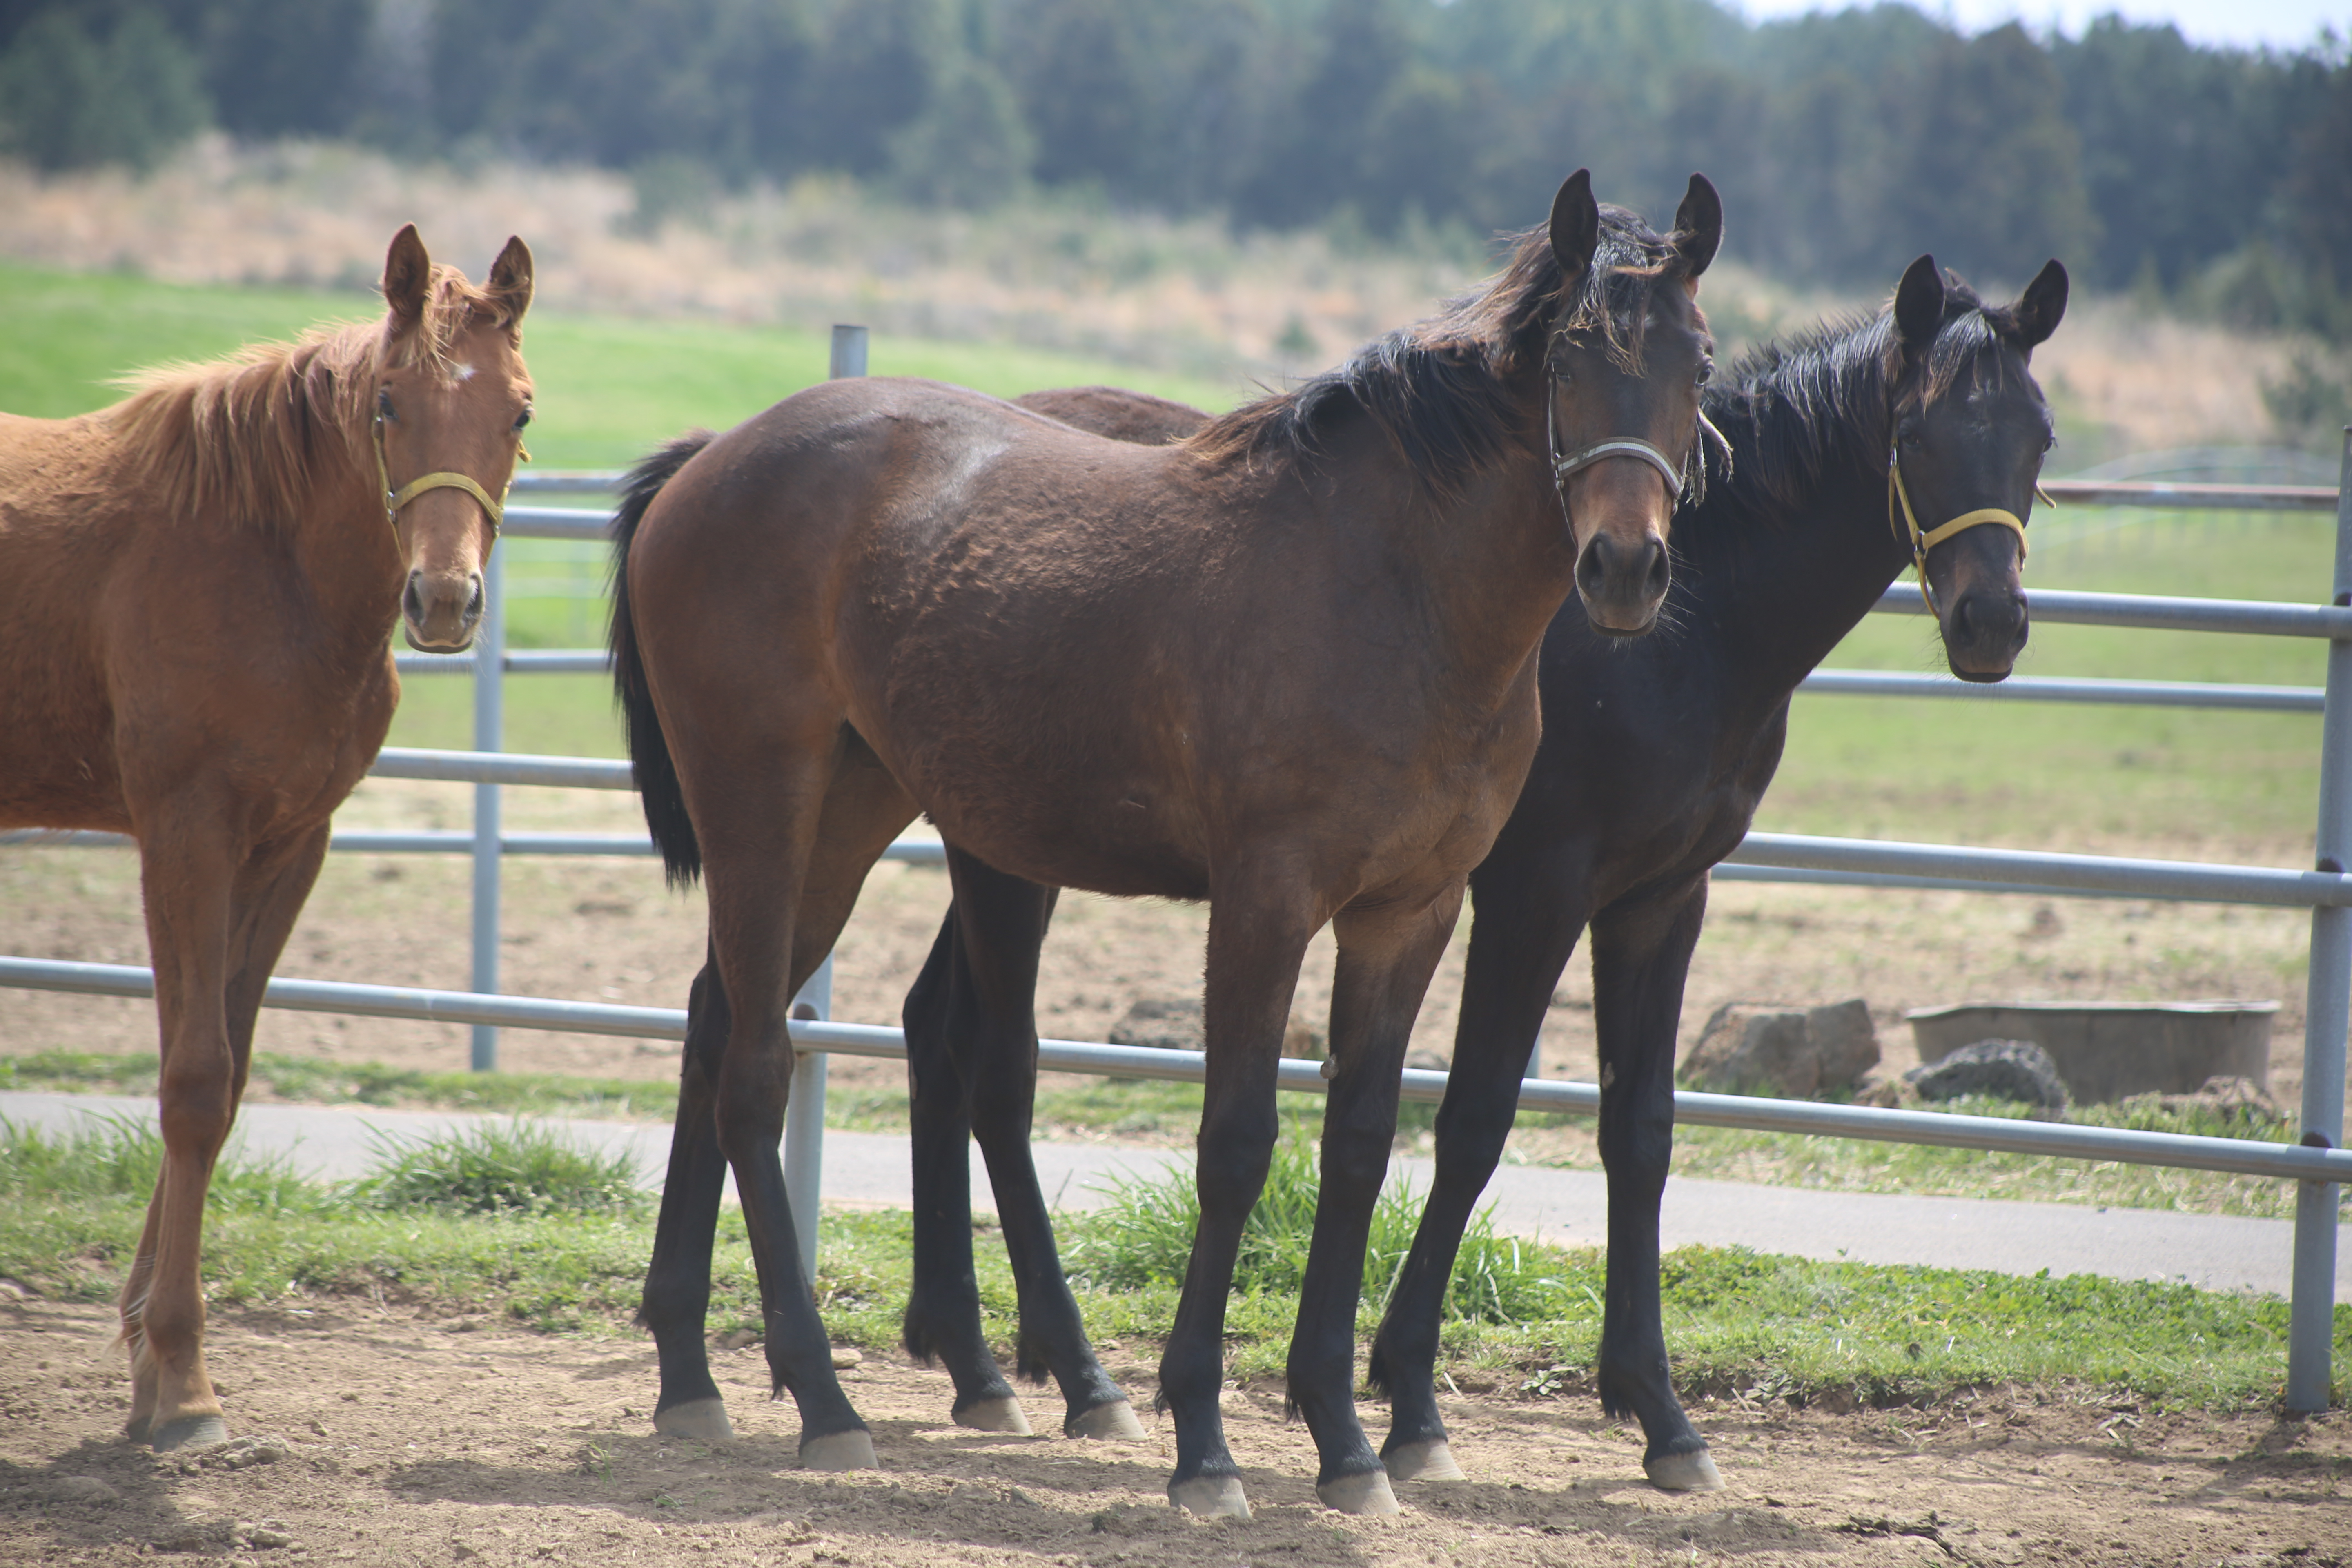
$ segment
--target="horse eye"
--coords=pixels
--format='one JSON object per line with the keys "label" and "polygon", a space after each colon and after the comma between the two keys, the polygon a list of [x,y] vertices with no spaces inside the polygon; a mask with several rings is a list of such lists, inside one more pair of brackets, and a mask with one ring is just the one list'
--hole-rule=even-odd
{"label": "horse eye", "polygon": [[533,416],[533,411],[527,406],[519,415],[513,423],[513,428],[519,431],[529,426]]}
{"label": "horse eye", "polygon": [[1708,384],[1714,373],[1713,362],[1703,362],[1697,369],[1696,375],[1696,384],[1702,386]]}
{"label": "horse eye", "polygon": [[376,400],[376,407],[379,416],[388,419],[396,419],[396,414],[388,390],[380,389]]}

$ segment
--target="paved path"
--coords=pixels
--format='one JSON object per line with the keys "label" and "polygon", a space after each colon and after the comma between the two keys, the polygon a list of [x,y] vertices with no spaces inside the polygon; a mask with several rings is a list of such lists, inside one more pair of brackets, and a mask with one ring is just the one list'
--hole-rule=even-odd
{"label": "paved path", "polygon": [[[2089,1273],[2121,1279],[2183,1279],[2204,1288],[2250,1289],[2284,1297],[2290,1289],[2291,1222],[2004,1201],[1836,1193],[1677,1178],[1667,1184],[1662,1225],[1664,1246],[1738,1244],[1767,1252],[1884,1264],[1918,1264],[2013,1273]],[[500,1119],[465,1114],[257,1104],[241,1111],[237,1137],[247,1154],[284,1154],[306,1173],[340,1180],[366,1173],[380,1145]],[[1601,1246],[1606,1233],[1605,1180],[1599,1173],[1504,1165],[1486,1193],[1501,1232],[1581,1246]],[[1068,1209],[1097,1206],[1109,1182],[1190,1163],[1190,1152],[1040,1142],[1032,1147],[1047,1199]],[[824,1200],[832,1204],[904,1207],[911,1202],[908,1140],[902,1135],[827,1131]],[[57,1130],[96,1114],[153,1120],[154,1101],[131,1098],[0,1092],[0,1118]],[[654,1124],[568,1121],[562,1125],[597,1146],[631,1152],[648,1183],[657,1182],[668,1154],[669,1129]],[[1426,1190],[1433,1173],[1427,1158],[1393,1161],[1391,1176]],[[2352,1301],[2352,1237],[2337,1248],[2336,1299]],[[976,1204],[988,1202],[989,1184],[975,1150],[971,1185]]]}

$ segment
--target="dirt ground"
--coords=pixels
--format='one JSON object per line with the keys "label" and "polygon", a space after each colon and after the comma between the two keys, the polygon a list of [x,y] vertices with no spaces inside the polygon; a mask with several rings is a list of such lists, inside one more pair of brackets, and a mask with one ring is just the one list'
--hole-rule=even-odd
{"label": "dirt ground", "polygon": [[[2319,1565],[2352,1563],[2352,1419],[2159,1414],[2101,1404],[2035,1403],[1994,1391],[1946,1409],[1828,1412],[1712,1401],[1696,1410],[1727,1481],[1718,1494],[1671,1497],[1641,1480],[1638,1432],[1602,1417],[1587,1392],[1532,1400],[1507,1387],[1449,1397],[1445,1414],[1468,1481],[1407,1485],[1401,1518],[1344,1519],[1315,1504],[1312,1443],[1271,1386],[1229,1391],[1226,1425],[1257,1512],[1250,1522],[1200,1523],[1166,1506],[1171,1428],[1147,1413],[1145,1442],[1116,1446],[977,1435],[948,1426],[946,1376],[875,1354],[843,1375],[876,1437],[881,1471],[833,1477],[797,1470],[795,1413],[766,1401],[765,1364],[756,1346],[715,1356],[739,1439],[716,1448],[652,1435],[653,1358],[648,1344],[520,1335],[474,1320],[424,1321],[393,1306],[218,1313],[211,1350],[238,1440],[202,1455],[158,1458],[120,1440],[127,1388],[108,1310],[30,1300],[0,1309],[0,1562],[124,1564],[161,1552],[257,1563],[785,1563],[1322,1564],[1969,1563]],[[1141,1357],[1113,1348],[1105,1359],[1132,1391],[1152,1386]],[[1058,1408],[1050,1394],[1030,1398],[1033,1419]]]}
{"label": "dirt ground", "polygon": [[[1685,1049],[1719,1003],[1738,1000],[1810,1005],[1862,995],[1871,1004],[1889,1075],[1916,1064],[1905,1010],[1962,1001],[2021,999],[2277,999],[2270,1089],[2291,1110],[2298,1096],[2307,917],[2294,910],[1718,882],[1685,1000]],[[668,893],[650,859],[509,859],[502,889],[502,988],[514,994],[681,1008],[704,950],[701,895]],[[278,972],[286,976],[464,989],[469,985],[469,867],[460,858],[331,856]],[[1202,908],[1066,895],[1045,952],[1038,999],[1042,1034],[1097,1041],[1139,996],[1198,996],[1206,918]],[[135,860],[128,851],[15,848],[0,852],[0,953],[145,964]],[[836,953],[835,1017],[893,1025],[949,900],[944,871],[886,863],[877,868]],[[467,1032],[457,1026],[266,1011],[257,1042],[261,1050],[452,1071],[467,1065]],[[54,1049],[152,1053],[155,1026],[151,1004],[0,989],[0,1054]],[[499,1047],[504,1068],[653,1079],[675,1074],[676,1047],[663,1043],[506,1029]],[[338,817],[348,827],[463,827],[471,818],[466,787],[370,780]],[[641,832],[634,795],[511,789],[504,811],[510,828]],[[1596,1074],[1589,974],[1580,950],[1557,990],[1541,1041],[1544,1075],[1590,1081]],[[1450,1055],[1469,921],[1465,919],[1423,1007],[1414,1049]],[[2308,847],[2069,842],[2069,848],[2262,864],[2296,864]],[[1318,1027],[1328,1013],[1333,953],[1327,933],[1311,949],[1294,1008]],[[898,1082],[895,1064],[835,1059],[836,1084]]]}

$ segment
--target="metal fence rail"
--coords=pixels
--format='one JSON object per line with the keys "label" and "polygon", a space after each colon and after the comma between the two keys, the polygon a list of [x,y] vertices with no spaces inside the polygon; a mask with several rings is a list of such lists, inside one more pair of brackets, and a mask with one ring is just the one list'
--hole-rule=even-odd
{"label": "metal fence rail", "polygon": [[[2286,1403],[2294,1410],[2324,1409],[2329,1395],[2337,1184],[2352,1178],[2352,1154],[2342,1150],[2346,1041],[2352,1024],[2352,436],[2347,436],[2339,488],[2051,480],[2046,488],[2062,502],[2098,506],[2336,513],[2336,564],[2329,604],[2310,605],[2043,590],[2032,595],[2034,618],[2050,623],[2323,638],[2330,644],[2326,688],[2020,677],[1992,687],[1900,671],[1816,670],[1801,689],[1834,695],[2116,704],[2324,714],[2317,858],[2309,871],[1752,833],[1716,873],[1721,879],[2231,902],[2313,910],[2301,1147],[1678,1091],[1676,1117],[1696,1123],[2237,1172],[2299,1182]],[[499,792],[505,786],[629,789],[626,762],[503,752],[503,677],[509,673],[603,674],[610,668],[602,649],[509,650],[504,647],[505,552],[485,567],[486,614],[470,654],[397,656],[402,675],[466,674],[475,680],[474,751],[383,750],[372,776],[465,782],[476,788],[471,831],[336,833],[331,848],[374,853],[471,852],[474,887],[472,992],[442,992],[292,980],[271,981],[265,1005],[468,1024],[475,1068],[494,1069],[500,1026],[679,1039],[686,1016],[668,1010],[497,995],[499,867],[505,854],[650,855],[643,836],[503,832]],[[797,1001],[792,1036],[803,1047],[787,1119],[785,1164],[797,1228],[813,1271],[826,1053],[903,1056],[899,1031],[827,1022],[831,961]],[[1200,1055],[1048,1040],[1039,1064],[1050,1069],[1199,1080]],[[152,994],[146,970],[0,957],[0,984],[125,995]],[[608,522],[603,512],[521,502],[505,510],[507,535],[600,542]],[[617,475],[534,472],[516,477],[517,495],[608,498]],[[1522,1104],[1550,1110],[1596,1110],[1597,1087],[1530,1079],[1522,1085]],[[834,374],[865,374],[864,329],[835,328]],[[0,833],[0,844],[126,845],[118,835]],[[1895,584],[1874,608],[1881,614],[1927,614],[1914,585]],[[1316,1063],[1285,1061],[1281,1087],[1312,1092],[1325,1088]],[[1440,1099],[1445,1076],[1408,1069],[1405,1099]],[[945,857],[937,842],[899,840],[891,858],[935,864]]]}
{"label": "metal fence rail", "polygon": [[[2229,1139],[1676,1090],[1676,1121],[1758,1131],[1836,1136],[2335,1183],[2352,1181],[2352,1151]],[[676,1040],[685,1037],[688,1015],[682,1010],[307,980],[272,979],[262,1002],[269,1008]],[[1038,1061],[1044,1070],[1200,1083],[1205,1079],[1205,1057],[1201,1052],[1041,1038]],[[0,957],[0,985],[131,997],[152,997],[152,972],[131,966]],[[907,1046],[899,1028],[797,1018],[788,1025],[794,1044],[812,1051],[903,1061]],[[1521,1106],[1544,1111],[1591,1114],[1600,1108],[1598,1085],[1529,1078],[1521,1081]],[[1328,1089],[1319,1061],[1283,1058],[1276,1082],[1282,1090],[1322,1094]],[[1402,1098],[1431,1104],[1442,1100],[1449,1079],[1445,1072],[1407,1068]]]}

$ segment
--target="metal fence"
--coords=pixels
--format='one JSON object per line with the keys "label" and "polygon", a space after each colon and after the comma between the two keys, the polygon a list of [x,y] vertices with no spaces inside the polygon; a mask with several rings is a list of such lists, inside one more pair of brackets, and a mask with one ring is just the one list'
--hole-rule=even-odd
{"label": "metal fence", "polygon": [[[2352,433],[2347,433],[2339,488],[2053,481],[2046,487],[2062,502],[2095,506],[2336,513],[2336,550],[2330,604],[2315,605],[2042,591],[2032,595],[2037,621],[2319,638],[2330,644],[2325,688],[2017,677],[1992,688],[1917,674],[1818,670],[1801,689],[1828,694],[2143,705],[2323,714],[2322,765],[2315,868],[2303,870],[1752,833],[1715,874],[1721,879],[2158,899],[2309,908],[2313,918],[2300,1144],[2289,1145],[1676,1091],[1676,1119],[1692,1123],[2249,1173],[2298,1182],[2286,1401],[2290,1409],[2320,1410],[2328,1403],[2338,1184],[2352,1180],[2352,1152],[2342,1149],[2347,1028],[2352,1028]],[[398,656],[403,675],[467,674],[475,683],[473,752],[384,749],[372,776],[461,781],[476,786],[471,832],[336,832],[331,849],[373,853],[469,852],[473,858],[473,990],[451,992],[281,979],[270,982],[265,1005],[470,1025],[474,1068],[495,1070],[499,1026],[682,1039],[682,1011],[498,995],[499,868],[507,854],[651,855],[645,836],[503,832],[499,792],[506,785],[629,789],[628,764],[606,760],[503,753],[504,678],[510,673],[604,673],[604,651],[507,651],[503,558],[495,553],[486,572],[487,609],[471,654]],[[826,1055],[904,1057],[899,1030],[829,1022],[830,961],[796,1001],[791,1034],[800,1048],[785,1134],[784,1170],[807,1268],[814,1269]],[[1043,1069],[1197,1081],[1205,1074],[1201,1054],[1045,1040],[1038,1063]],[[0,985],[124,995],[152,995],[149,971],[116,966],[0,957]],[[509,536],[601,541],[604,514],[523,502],[506,510]],[[1590,1113],[1599,1107],[1595,1085],[1527,1079],[1520,1102],[1532,1109]],[[614,475],[520,476],[520,494],[603,496]],[[835,328],[834,374],[865,373],[864,330]],[[1318,1063],[1284,1060],[1277,1079],[1284,1089],[1323,1092]],[[127,845],[103,833],[11,833],[0,842]],[[1404,1099],[1442,1099],[1444,1073],[1407,1070]],[[1875,607],[1880,614],[1925,614],[1915,589],[1896,584]],[[902,838],[887,854],[923,864],[945,858],[939,843]]]}

